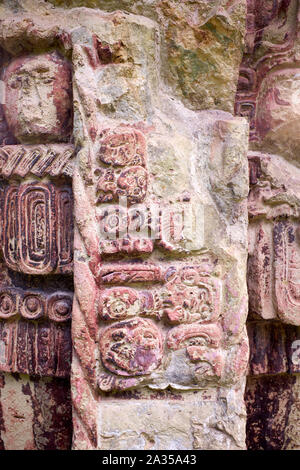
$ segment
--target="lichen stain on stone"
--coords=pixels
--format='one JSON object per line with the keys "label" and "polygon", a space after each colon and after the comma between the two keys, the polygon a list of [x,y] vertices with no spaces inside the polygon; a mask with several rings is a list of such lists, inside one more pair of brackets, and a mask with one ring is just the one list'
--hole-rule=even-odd
{"label": "lichen stain on stone", "polygon": [[247,409],[247,448],[250,450],[282,450],[285,442],[285,433],[292,405],[294,401],[293,394],[293,386],[296,381],[296,377],[292,375],[275,375],[273,376],[264,376],[248,379],[245,397]]}

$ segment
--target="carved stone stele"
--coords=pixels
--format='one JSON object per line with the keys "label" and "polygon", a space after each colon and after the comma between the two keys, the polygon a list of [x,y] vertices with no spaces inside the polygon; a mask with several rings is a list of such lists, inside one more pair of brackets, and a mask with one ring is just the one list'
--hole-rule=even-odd
{"label": "carved stone stele", "polygon": [[281,1],[270,0],[266,1],[256,0],[247,0],[248,7],[247,14],[247,30],[245,38],[245,49],[243,58],[240,68],[240,74],[235,106],[236,114],[247,117],[250,124],[250,146],[252,150],[258,149],[263,152],[276,153],[294,162],[298,167],[299,139],[299,94],[300,90],[299,75],[299,8],[297,0]]}
{"label": "carved stone stele", "polygon": [[[100,12],[85,12],[85,27],[72,36],[75,130],[76,146],[79,150],[73,176],[75,223],[75,254],[74,269],[75,291],[72,328],[73,338],[72,387],[74,412],[74,448],[123,449],[145,447],[145,433],[151,433],[151,449],[209,447],[201,430],[206,424],[212,429],[215,422],[222,422],[224,427],[231,426],[235,441],[222,434],[219,447],[243,448],[244,434],[235,431],[244,427],[243,386],[248,357],[248,346],[245,328],[247,310],[246,271],[248,170],[246,157],[248,130],[245,120],[220,112],[192,112],[174,101],[161,89],[158,62],[157,24],[145,18],[116,12],[108,16]],[[176,433],[172,437],[164,428],[171,418]],[[224,399],[232,413],[225,417],[221,410]],[[126,50],[126,55],[115,55],[117,44]],[[180,424],[176,417],[176,407],[181,407]]]}
{"label": "carved stone stele", "polygon": [[[200,15],[208,25],[200,33],[205,45],[194,53],[184,52],[183,43],[167,52],[176,73],[181,101],[176,101],[164,85],[173,81],[161,68],[167,50],[160,50],[160,32],[169,37],[172,30],[145,16],[80,8],[70,12],[47,7],[47,16],[24,11],[16,17],[7,15],[0,26],[1,44],[11,53],[19,55],[8,64],[4,78],[8,102],[4,110],[8,126],[18,141],[9,153],[19,161],[8,171],[6,154],[2,155],[1,164],[9,180],[3,191],[4,206],[3,231],[12,235],[2,252],[11,269],[27,274],[58,274],[69,270],[69,233],[58,220],[67,220],[69,200],[61,181],[52,182],[52,155],[69,142],[71,109],[70,68],[55,47],[71,58],[74,114],[73,136],[76,152],[73,174],[74,211],[74,295],[72,315],[72,371],[71,378],[74,434],[74,449],[160,449],[245,448],[245,409],[243,399],[248,350],[245,322],[247,311],[246,271],[247,249],[247,208],[248,180],[247,157],[248,126],[245,120],[222,111],[193,111],[184,105],[183,101],[196,110],[211,104],[216,109],[220,101],[211,84],[215,82],[214,66],[210,64],[207,74],[208,89],[200,83],[203,103],[196,99],[192,82],[207,61],[207,41],[217,46],[219,58],[224,53],[232,59],[230,69],[234,68],[235,40],[240,44],[243,20],[238,31],[225,37],[226,48],[215,33],[215,20],[223,32],[223,18],[235,18],[236,5],[224,7],[217,1],[214,7],[202,3]],[[34,320],[60,326],[59,318],[66,310],[60,297],[47,304],[47,299],[38,299],[31,293],[29,312],[40,305],[37,317],[47,310],[49,318]],[[220,70],[227,92],[224,107],[231,110],[237,71],[226,69],[232,81]],[[36,169],[20,154],[25,144],[27,156],[34,155],[33,145],[47,145],[49,154],[40,146]],[[40,52],[41,43],[47,52],[26,55],[23,50],[31,46]],[[17,318],[13,321],[31,326],[33,320]],[[30,103],[37,114],[36,122],[27,107]],[[49,94],[45,109],[38,104]],[[28,180],[19,184],[22,170]],[[182,82],[182,75],[190,82],[187,89]],[[23,109],[17,109],[16,100],[22,101]],[[45,84],[44,70],[51,80]],[[62,90],[56,93],[57,81]],[[4,310],[9,308],[4,297]],[[241,3],[242,16],[246,4]],[[18,88],[23,79],[26,85]]]}

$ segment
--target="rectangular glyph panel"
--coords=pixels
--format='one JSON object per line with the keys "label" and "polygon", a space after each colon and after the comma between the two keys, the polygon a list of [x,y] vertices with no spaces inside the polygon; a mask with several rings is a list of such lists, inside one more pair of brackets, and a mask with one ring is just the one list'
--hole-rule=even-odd
{"label": "rectangular glyph panel", "polygon": [[72,193],[69,187],[57,187],[50,183],[31,183],[25,184],[8,186],[3,193],[2,227],[3,253],[5,262],[10,269],[30,274],[43,274],[72,272],[73,248]]}

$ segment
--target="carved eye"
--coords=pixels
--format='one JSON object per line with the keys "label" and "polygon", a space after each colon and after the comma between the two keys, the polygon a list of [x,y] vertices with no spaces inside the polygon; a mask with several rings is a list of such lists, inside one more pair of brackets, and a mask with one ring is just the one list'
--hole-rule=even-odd
{"label": "carved eye", "polygon": [[102,170],[99,168],[98,168],[94,170],[94,174],[96,177],[100,177],[102,174]]}
{"label": "carved eye", "polygon": [[62,300],[61,300],[57,302],[56,303],[54,307],[55,311],[57,314],[58,315],[64,317],[68,315],[70,310],[70,306],[66,301]]}
{"label": "carved eye", "polygon": [[54,78],[45,77],[44,79],[43,77],[42,81],[41,79],[42,83],[46,84],[50,84],[54,82]]}
{"label": "carved eye", "polygon": [[110,311],[117,314],[121,314],[125,312],[127,307],[127,305],[125,302],[118,299],[115,299],[107,303],[107,306]]}

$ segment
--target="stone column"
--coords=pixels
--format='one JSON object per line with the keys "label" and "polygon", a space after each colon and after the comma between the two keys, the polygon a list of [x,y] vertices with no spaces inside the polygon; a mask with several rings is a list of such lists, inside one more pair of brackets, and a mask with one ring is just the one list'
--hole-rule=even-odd
{"label": "stone column", "polygon": [[166,93],[162,86],[160,71],[159,31],[156,23],[144,17],[117,12],[108,14],[85,13],[85,26],[72,33],[73,46],[75,131],[76,145],[79,150],[73,180],[75,207],[75,241],[74,264],[75,298],[73,308],[73,347],[72,388],[74,411],[74,449],[242,449],[245,444],[244,378],[248,359],[248,344],[245,326],[247,311],[246,269],[247,251],[247,225],[246,200],[248,191],[247,148],[248,128],[244,120],[221,111],[192,112]]}
{"label": "stone column", "polygon": [[[17,15],[6,5],[0,7],[3,19],[0,30],[1,45],[10,53],[22,56],[28,53],[60,54],[72,64],[75,162],[72,169],[74,204],[74,298],[72,314],[72,356],[73,449],[243,449],[245,445],[245,421],[244,390],[248,353],[248,342],[245,325],[248,303],[246,283],[248,170],[247,166],[248,126],[246,120],[232,115],[244,26],[245,2],[202,1],[195,7],[188,2],[148,2],[99,2],[99,7],[110,10],[52,7],[52,0],[36,12],[34,2],[19,2]],[[64,269],[56,247],[38,268],[50,274]],[[49,210],[56,199],[51,181]],[[10,116],[12,132],[23,135]],[[26,256],[21,269],[33,269]],[[12,266],[14,261],[9,247],[7,260]],[[58,236],[50,217],[51,234]],[[59,143],[53,138],[47,145],[55,147]],[[16,189],[11,199],[23,197]],[[53,109],[48,101],[49,118],[53,117]]]}
{"label": "stone column", "polygon": [[[0,216],[1,236],[0,317],[0,435],[0,447],[7,450],[38,449],[70,449],[72,432],[70,389],[69,381],[71,362],[71,318],[73,297],[71,276],[73,269],[73,207],[71,181],[74,148],[70,141],[72,132],[72,76],[70,62],[57,52],[36,52],[31,47],[14,57],[15,49],[11,50],[2,29],[1,42],[6,49],[1,49],[0,160]],[[18,41],[20,30],[12,33],[12,39]]]}

